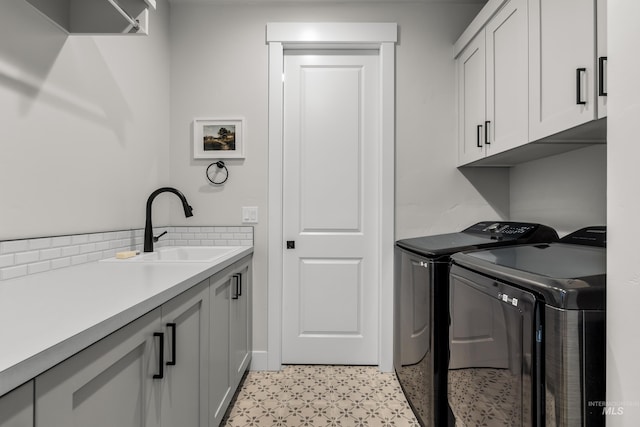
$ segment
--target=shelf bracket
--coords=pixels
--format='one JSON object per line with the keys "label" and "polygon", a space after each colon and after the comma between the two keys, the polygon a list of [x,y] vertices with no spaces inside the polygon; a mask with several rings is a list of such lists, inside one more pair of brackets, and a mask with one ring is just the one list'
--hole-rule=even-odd
{"label": "shelf bracket", "polygon": [[118,0],[107,0],[122,16],[125,20],[129,22],[132,27],[136,32],[140,30],[140,26],[139,22],[135,19],[127,12],[123,9],[117,1]]}

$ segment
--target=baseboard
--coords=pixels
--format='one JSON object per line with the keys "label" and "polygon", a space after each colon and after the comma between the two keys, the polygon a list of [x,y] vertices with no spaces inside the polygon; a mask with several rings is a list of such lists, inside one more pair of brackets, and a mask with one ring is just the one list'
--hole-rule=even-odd
{"label": "baseboard", "polygon": [[268,370],[268,355],[267,351],[252,351],[252,358],[250,368],[250,370],[255,371],[264,371]]}

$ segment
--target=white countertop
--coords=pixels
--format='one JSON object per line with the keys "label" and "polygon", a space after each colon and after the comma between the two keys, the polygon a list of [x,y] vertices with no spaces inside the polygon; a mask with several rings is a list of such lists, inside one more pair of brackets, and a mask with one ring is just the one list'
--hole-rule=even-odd
{"label": "white countertop", "polygon": [[253,247],[239,247],[237,251],[218,259],[213,263],[155,263],[95,262],[0,282],[0,396],[8,392],[174,297],[253,252]]}

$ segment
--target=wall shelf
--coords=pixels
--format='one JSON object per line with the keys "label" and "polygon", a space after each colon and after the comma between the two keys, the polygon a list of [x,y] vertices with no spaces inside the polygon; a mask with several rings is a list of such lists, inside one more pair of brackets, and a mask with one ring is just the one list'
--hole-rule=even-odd
{"label": "wall shelf", "polygon": [[56,25],[69,34],[148,34],[149,8],[156,9],[156,0],[25,0]]}

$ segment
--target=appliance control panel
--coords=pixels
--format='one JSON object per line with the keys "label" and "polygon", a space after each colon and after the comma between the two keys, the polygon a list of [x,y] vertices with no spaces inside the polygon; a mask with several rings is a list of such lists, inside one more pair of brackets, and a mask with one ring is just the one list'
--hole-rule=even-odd
{"label": "appliance control panel", "polygon": [[488,221],[484,222],[480,222],[469,227],[462,232],[488,237],[497,240],[509,240],[523,238],[539,228],[539,224],[512,222],[497,222]]}
{"label": "appliance control panel", "polygon": [[562,243],[576,244],[599,247],[606,247],[606,226],[593,226],[580,229],[560,239],[561,244]]}

